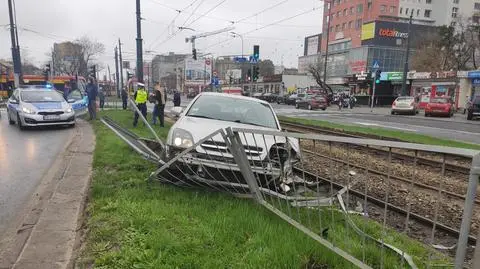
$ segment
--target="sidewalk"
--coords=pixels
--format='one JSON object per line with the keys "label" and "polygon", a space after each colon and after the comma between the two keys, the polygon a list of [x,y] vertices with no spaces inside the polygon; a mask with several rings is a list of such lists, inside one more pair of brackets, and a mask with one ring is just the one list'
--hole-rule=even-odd
{"label": "sidewalk", "polygon": [[78,232],[82,224],[84,205],[88,191],[92,170],[93,153],[95,145],[95,137],[91,125],[84,121],[79,120],[73,136],[64,153],[60,154],[47,174],[43,179],[34,195],[32,206],[23,219],[23,224],[17,228],[16,233],[9,241],[8,245],[0,255],[0,269],[64,269],[69,267],[76,248],[79,244]]}

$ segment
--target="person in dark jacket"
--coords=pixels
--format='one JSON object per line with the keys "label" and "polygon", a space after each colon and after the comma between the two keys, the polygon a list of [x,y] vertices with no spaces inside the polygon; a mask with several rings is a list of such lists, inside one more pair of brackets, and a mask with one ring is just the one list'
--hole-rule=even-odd
{"label": "person in dark jacket", "polygon": [[98,94],[98,90],[94,80],[93,78],[89,78],[89,82],[86,87],[86,91],[88,98],[88,109],[90,117],[90,120],[95,119],[96,119],[96,99]]}
{"label": "person in dark jacket", "polygon": [[123,88],[121,93],[122,103],[123,110],[126,110],[127,108],[128,92],[127,94],[126,88]]}
{"label": "person in dark jacket", "polygon": [[159,119],[161,128],[162,127],[164,127],[164,112],[166,100],[166,93],[165,89],[162,88],[159,82],[158,81],[155,85],[155,90],[154,90],[156,105],[155,103],[157,115]]}
{"label": "person in dark jacket", "polygon": [[102,109],[103,110],[105,102],[105,94],[103,88],[100,88],[99,93],[100,109]]}
{"label": "person in dark jacket", "polygon": [[181,102],[181,97],[180,92],[176,90],[174,94],[173,103],[174,103],[174,107],[176,107],[180,106]]}

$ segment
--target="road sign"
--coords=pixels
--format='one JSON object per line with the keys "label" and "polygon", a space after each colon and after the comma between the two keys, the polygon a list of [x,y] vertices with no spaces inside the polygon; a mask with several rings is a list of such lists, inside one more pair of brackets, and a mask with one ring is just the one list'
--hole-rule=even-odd
{"label": "road sign", "polygon": [[234,61],[238,63],[242,63],[247,62],[247,58],[245,57],[240,57],[236,56],[238,57],[234,57]]}
{"label": "road sign", "polygon": [[249,57],[249,62],[252,63],[258,63],[258,60],[260,60],[252,56]]}
{"label": "road sign", "polygon": [[379,69],[380,68],[380,64],[378,60],[373,60],[372,68],[375,69]]}

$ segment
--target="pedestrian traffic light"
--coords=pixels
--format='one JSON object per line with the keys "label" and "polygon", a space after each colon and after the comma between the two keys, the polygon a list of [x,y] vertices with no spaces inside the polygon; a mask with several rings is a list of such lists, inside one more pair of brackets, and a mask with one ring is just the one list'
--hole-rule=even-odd
{"label": "pedestrian traffic light", "polygon": [[197,50],[195,49],[192,50],[193,59],[196,60],[197,60]]}
{"label": "pedestrian traffic light", "polygon": [[253,68],[253,72],[252,77],[253,77],[253,81],[257,81],[259,77],[259,68],[258,66],[254,66]]}
{"label": "pedestrian traffic light", "polygon": [[381,79],[381,75],[382,71],[380,70],[376,70],[375,75],[375,83],[378,84],[379,84],[381,80],[379,79]]}
{"label": "pedestrian traffic light", "polygon": [[257,60],[259,59],[259,45],[254,45],[254,49],[253,58]]}
{"label": "pedestrian traffic light", "polygon": [[89,76],[95,78],[96,80],[96,65],[94,65],[90,67]]}

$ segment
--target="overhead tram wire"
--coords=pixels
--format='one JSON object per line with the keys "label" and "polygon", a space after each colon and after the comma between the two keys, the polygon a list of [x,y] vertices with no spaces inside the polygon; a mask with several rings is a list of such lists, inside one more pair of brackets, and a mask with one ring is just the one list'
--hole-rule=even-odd
{"label": "overhead tram wire", "polygon": [[184,27],[186,23],[190,20],[198,9],[205,1],[206,0],[202,0],[195,8],[190,15],[185,21],[182,25],[181,27]]}
{"label": "overhead tram wire", "polygon": [[[163,35],[167,32],[170,25],[174,24],[176,19],[186,10],[195,4],[195,3],[200,0],[193,0],[190,4],[181,10],[179,10],[169,7],[167,7],[173,9],[178,12],[177,13],[176,15],[163,31],[161,33],[150,45],[150,48],[152,48],[156,42],[158,42]],[[160,4],[159,2],[153,1],[155,3]],[[166,5],[162,4],[160,5],[164,6]]]}
{"label": "overhead tram wire", "polygon": [[[264,29],[268,27],[274,26],[278,24],[295,18],[301,16],[315,11],[321,8],[319,7],[314,7],[314,8],[307,10],[292,16],[279,20],[270,24],[265,25],[261,27],[257,28],[254,29],[241,34],[241,35],[245,35]],[[229,38],[224,40],[213,44],[206,47],[204,50],[210,49],[211,48],[225,43],[233,40],[233,38]]]}
{"label": "overhead tram wire", "polygon": [[242,22],[259,15],[263,13],[273,9],[283,4],[284,4],[290,0],[284,0],[280,2],[266,8],[249,16],[246,17],[234,22],[234,23],[238,23]]}

